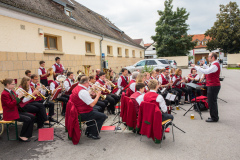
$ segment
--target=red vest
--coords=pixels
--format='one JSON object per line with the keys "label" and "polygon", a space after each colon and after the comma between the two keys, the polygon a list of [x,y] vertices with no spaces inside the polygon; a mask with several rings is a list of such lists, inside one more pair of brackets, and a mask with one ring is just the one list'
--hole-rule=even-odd
{"label": "red vest", "polygon": [[168,81],[167,81],[165,77],[163,77],[165,76],[161,74],[162,81],[162,85],[166,85],[170,82]]}
{"label": "red vest", "polygon": [[68,78],[65,80],[69,83],[70,89],[72,85],[71,84],[71,83]]}
{"label": "red vest", "polygon": [[[44,67],[43,70],[40,66],[39,70],[40,69],[42,73],[42,75],[46,74],[45,69]],[[47,79],[47,75],[43,77],[40,76],[41,81],[42,80]]]}
{"label": "red vest", "polygon": [[[11,96],[9,92],[5,90],[4,89],[1,95],[1,100],[3,111],[3,120],[8,121],[14,120],[19,118],[19,114],[18,109],[17,102],[15,98],[16,97]],[[13,91],[15,95],[17,94]]]}
{"label": "red vest", "polygon": [[125,81],[125,79],[122,75],[121,78],[122,80],[121,85],[122,87],[126,87],[128,84],[128,78],[127,76]]}
{"label": "red vest", "polygon": [[61,64],[60,65],[59,63],[60,67],[55,63],[54,65],[56,69],[55,72],[55,73],[59,73],[62,74],[63,72],[63,68]]}
{"label": "red vest", "polygon": [[143,100],[146,102],[153,103],[157,105],[158,106],[160,105],[158,104],[160,103],[156,102],[156,100],[158,96],[158,94],[154,92],[147,92],[144,96]]}
{"label": "red vest", "polygon": [[[182,80],[182,76],[179,77],[175,75],[173,76],[177,79],[180,79],[179,83],[178,81],[176,85],[177,88],[181,88],[181,84],[180,81]],[[177,86],[177,84],[178,84],[178,85]]]}
{"label": "red vest", "polygon": [[99,75],[96,75],[96,81],[99,80]]}
{"label": "red vest", "polygon": [[[191,75],[193,74],[189,74],[189,77],[194,78],[198,75],[199,74],[197,74],[193,76]],[[188,83],[192,82],[190,81],[192,80],[188,78]]]}
{"label": "red vest", "polygon": [[137,92],[134,93],[129,97],[135,99],[141,95],[141,93]]}
{"label": "red vest", "polygon": [[55,81],[51,82],[54,83],[55,87],[55,89],[60,85]]}
{"label": "red vest", "polygon": [[[38,97],[33,101],[41,101],[42,99],[40,96],[36,95],[34,96]],[[30,86],[33,93],[35,87],[31,82],[30,84]]]}
{"label": "red vest", "polygon": [[136,82],[136,80],[132,79],[128,85],[122,90],[124,90],[128,88],[129,88],[132,83]]}
{"label": "red vest", "polygon": [[216,65],[218,69],[215,73],[211,73],[206,76],[206,86],[220,86],[220,82],[219,78],[220,72],[220,67],[219,63],[215,63],[211,65]]}
{"label": "red vest", "polygon": [[82,100],[79,98],[78,93],[82,90],[86,90],[86,89],[78,85],[78,86],[74,88],[70,97],[70,98],[72,102],[76,108],[79,114],[88,113],[92,111],[93,111],[93,107],[92,107],[88,105]]}

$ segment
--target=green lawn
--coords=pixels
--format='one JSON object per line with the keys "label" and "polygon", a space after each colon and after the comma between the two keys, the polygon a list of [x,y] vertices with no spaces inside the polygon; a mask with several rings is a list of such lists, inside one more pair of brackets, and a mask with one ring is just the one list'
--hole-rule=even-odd
{"label": "green lawn", "polygon": [[229,67],[226,69],[238,69],[239,71],[240,67]]}

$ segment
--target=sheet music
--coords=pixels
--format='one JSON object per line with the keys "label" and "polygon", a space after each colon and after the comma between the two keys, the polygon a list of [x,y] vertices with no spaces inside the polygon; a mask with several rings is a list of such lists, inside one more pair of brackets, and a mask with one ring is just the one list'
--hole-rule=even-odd
{"label": "sheet music", "polygon": [[172,94],[170,98],[171,101],[175,101],[176,95],[174,95]]}

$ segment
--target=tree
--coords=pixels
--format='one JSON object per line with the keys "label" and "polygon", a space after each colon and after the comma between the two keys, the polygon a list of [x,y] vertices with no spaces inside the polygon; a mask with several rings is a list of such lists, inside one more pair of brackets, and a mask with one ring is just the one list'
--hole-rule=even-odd
{"label": "tree", "polygon": [[156,30],[155,28],[156,35],[151,37],[152,38],[156,44],[154,45],[156,49],[157,55],[162,57],[171,56],[186,56],[188,53],[196,44],[195,42],[192,42],[192,36],[187,35],[187,31],[189,30],[189,25],[186,24],[186,20],[188,19],[189,15],[186,10],[185,8],[179,8],[175,11],[172,10],[173,6],[172,4],[173,0],[166,0],[164,4],[166,6],[165,7],[164,11],[159,10],[158,13],[160,17],[159,21],[156,22]]}
{"label": "tree", "polygon": [[207,44],[207,49],[211,51],[217,49],[218,49],[222,52],[227,53],[239,53],[240,49],[240,11],[236,2],[232,2],[230,1],[226,6],[222,5],[220,5],[220,12],[217,16],[217,20],[214,24],[214,26],[210,29],[206,31],[205,35],[210,37],[211,38]]}

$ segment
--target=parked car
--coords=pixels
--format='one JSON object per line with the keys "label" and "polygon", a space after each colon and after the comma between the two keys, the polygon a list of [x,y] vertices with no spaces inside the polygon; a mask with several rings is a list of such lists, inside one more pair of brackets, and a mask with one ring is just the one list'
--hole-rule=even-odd
{"label": "parked car", "polygon": [[176,69],[177,68],[177,64],[175,60],[168,60],[168,62],[171,66],[171,68],[175,68]]}
{"label": "parked car", "polygon": [[146,60],[142,60],[134,64],[135,65],[124,67],[127,69],[131,72],[139,70],[141,73],[143,70],[145,65],[149,67],[149,66],[153,66],[153,68],[154,70],[159,69],[167,68],[171,68],[171,67],[166,59],[144,59]]}
{"label": "parked car", "polygon": [[223,65],[227,65],[227,61],[225,59],[223,62]]}

